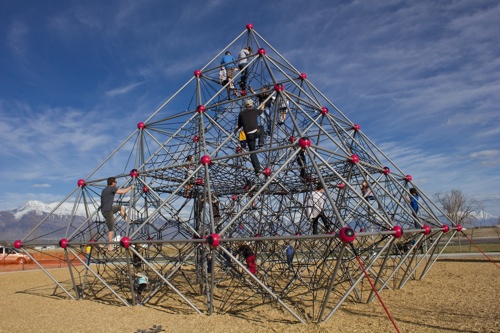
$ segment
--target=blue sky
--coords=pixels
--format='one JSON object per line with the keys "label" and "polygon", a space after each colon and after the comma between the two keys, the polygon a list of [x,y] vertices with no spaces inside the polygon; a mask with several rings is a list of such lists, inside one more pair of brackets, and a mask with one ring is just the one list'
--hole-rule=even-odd
{"label": "blue sky", "polygon": [[491,0],[445,1],[272,1],[255,1],[241,3],[229,1],[16,1],[0,0],[0,146],[1,170],[0,210],[15,208],[28,200],[36,199],[47,203],[61,200],[136,128],[137,123],[144,120],[219,52],[243,31],[248,23],[315,85],[376,144],[429,195],[456,188],[482,201],[487,212],[500,217],[500,19],[500,2]]}

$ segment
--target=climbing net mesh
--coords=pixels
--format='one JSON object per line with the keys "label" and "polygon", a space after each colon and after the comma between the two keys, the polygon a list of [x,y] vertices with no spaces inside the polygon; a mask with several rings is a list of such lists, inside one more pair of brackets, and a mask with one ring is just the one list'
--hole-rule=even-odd
{"label": "climbing net mesh", "polygon": [[[367,302],[374,300],[374,292],[361,268],[365,267],[377,290],[403,287],[408,280],[423,278],[443,249],[439,242],[443,234],[458,229],[452,221],[443,222],[443,214],[417,186],[409,175],[404,174],[362,131],[360,126],[352,122],[309,81],[307,75],[298,71],[249,25],[243,32],[201,69],[194,72],[194,76],[147,119],[85,179],[79,180],[74,191],[22,240],[22,247],[42,268],[45,263],[32,254],[44,244],[60,244],[65,253],[72,280],[59,281],[46,271],[57,286],[53,293],[76,299],[91,299],[114,304],[135,305],[137,301],[136,272],[141,271],[148,276],[148,285],[142,293],[142,302],[171,312],[242,313],[251,317],[251,309],[266,304],[282,309],[283,313],[301,322],[328,320],[344,301]],[[115,196],[116,203],[125,206],[127,218],[115,214],[115,251],[108,251],[108,230],[100,209],[100,196],[109,175],[115,176],[121,187],[135,186],[126,194]],[[248,99],[263,113],[259,116],[261,138],[253,151],[236,130],[239,115]],[[239,69],[221,74],[221,58],[227,50],[238,51],[246,47],[252,48]],[[409,188],[416,188],[420,195],[418,215],[409,204]],[[53,222],[64,205],[72,204],[72,215]],[[252,153],[259,161],[262,170],[255,170],[251,162]],[[223,65],[239,68],[239,59]],[[125,169],[116,176],[116,166]],[[364,181],[368,188],[361,190]]]}

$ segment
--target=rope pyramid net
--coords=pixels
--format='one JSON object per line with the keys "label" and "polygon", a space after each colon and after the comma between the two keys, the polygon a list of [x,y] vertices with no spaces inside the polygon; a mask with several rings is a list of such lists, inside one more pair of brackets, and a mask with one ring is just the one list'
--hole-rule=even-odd
{"label": "rope pyramid net", "polygon": [[[444,248],[439,243],[444,233],[451,231],[451,237],[462,228],[451,221],[443,221],[443,213],[417,186],[411,177],[401,170],[306,77],[283,57],[250,25],[201,69],[195,71],[193,77],[151,115],[87,177],[78,181],[74,190],[18,244],[42,269],[44,263],[31,254],[42,245],[57,244],[63,248],[71,280],[58,281],[49,271],[44,270],[56,285],[54,295],[76,299],[88,299],[129,306],[137,303],[136,271],[144,271],[150,280],[142,295],[144,304],[177,313],[242,313],[251,318],[253,309],[263,305],[276,307],[292,320],[302,322],[321,322],[329,319],[344,302],[371,302],[375,297],[374,289],[368,284],[364,268],[378,291],[402,288],[409,279],[423,279]],[[116,196],[115,200],[126,207],[128,219],[115,214],[116,251],[107,251],[107,227],[100,210],[100,196],[112,169],[118,165],[125,170],[116,177],[122,187],[135,186],[127,195]],[[251,152],[236,129],[239,114],[248,100],[263,110],[259,120],[264,139],[258,141],[259,149]],[[221,79],[220,59],[227,49],[239,50],[246,46],[252,50],[232,79]],[[419,213],[415,213],[408,202],[410,187],[420,192]],[[72,204],[72,215],[56,224],[46,222],[59,215],[64,204]],[[314,193],[321,189],[323,207],[315,208]],[[256,155],[263,170],[255,170],[251,162],[251,154]],[[370,195],[360,191],[365,181]]]}

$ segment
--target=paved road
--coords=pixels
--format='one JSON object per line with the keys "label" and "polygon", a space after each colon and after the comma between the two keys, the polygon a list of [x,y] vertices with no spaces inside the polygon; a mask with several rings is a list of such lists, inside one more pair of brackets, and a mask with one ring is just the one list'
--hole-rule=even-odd
{"label": "paved road", "polygon": [[[472,242],[476,244],[498,243],[500,243],[500,239],[497,237],[486,237],[482,238],[472,238]],[[469,245],[469,243],[470,243],[468,239],[464,237],[460,237],[460,244],[463,245]],[[450,245],[458,245],[459,241],[458,237],[454,237],[450,242]]]}
{"label": "paved road", "polygon": [[[475,259],[483,259],[487,260],[487,258],[481,253],[448,253],[446,254],[442,254],[438,257],[441,258],[467,258],[471,257]],[[500,252],[489,252],[485,254],[487,255],[487,257],[495,261],[496,262],[500,262]]]}

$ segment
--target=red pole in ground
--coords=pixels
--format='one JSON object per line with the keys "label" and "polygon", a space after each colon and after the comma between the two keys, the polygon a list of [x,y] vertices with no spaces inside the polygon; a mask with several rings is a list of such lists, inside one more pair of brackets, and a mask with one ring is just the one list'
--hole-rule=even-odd
{"label": "red pole in ground", "polygon": [[475,246],[478,251],[479,251],[492,263],[498,268],[500,268],[500,266],[497,264],[481,250],[472,240],[472,239],[467,236],[464,232],[460,230],[464,236],[468,239],[471,244]]}
{"label": "red pole in ground", "polygon": [[357,251],[352,243],[350,243],[351,246],[355,254],[359,264],[372,289],[376,295],[384,310],[388,316],[397,332],[401,333],[396,323],[385,304],[379,294],[369,276],[359,256]]}
{"label": "red pole in ground", "polygon": [[[356,238],[356,235],[353,229],[349,227],[344,227],[338,232],[338,237],[341,242],[345,244],[350,244],[351,247],[365,276],[370,284],[372,289],[375,293],[385,311],[392,323],[398,333],[401,333],[395,321],[391,315],[389,311],[382,300],[380,296],[363,265],[358,253],[353,244],[353,242]],[[402,228],[396,225],[393,229],[395,232],[394,237],[398,238],[402,236],[403,232]]]}

